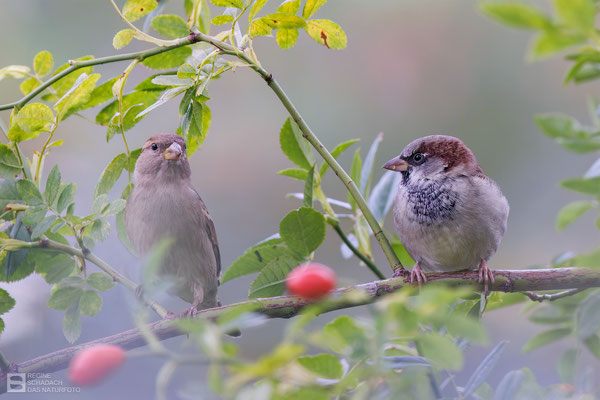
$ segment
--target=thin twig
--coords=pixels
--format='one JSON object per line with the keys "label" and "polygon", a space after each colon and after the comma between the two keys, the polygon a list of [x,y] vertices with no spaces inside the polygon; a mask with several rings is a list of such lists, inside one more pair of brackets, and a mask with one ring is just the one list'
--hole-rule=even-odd
{"label": "thin twig", "polygon": [[374,263],[373,261],[357,249],[351,242],[340,226],[339,222],[331,218],[327,218],[327,221],[333,228],[338,234],[342,240],[346,245],[361,261],[365,263],[370,270],[380,279],[385,279],[385,276]]}
{"label": "thin twig", "polygon": [[533,301],[543,302],[545,300],[549,301],[553,301],[562,298],[574,295],[588,288],[579,288],[575,289],[571,289],[551,294],[540,294],[530,291],[525,292],[523,293]]}
{"label": "thin twig", "polygon": [[[22,247],[37,248],[58,251],[86,259],[93,263],[106,273],[113,278],[114,281],[118,282],[127,288],[132,292],[135,293],[138,286],[132,281],[112,268],[111,266],[88,250],[84,251],[80,249],[47,239],[43,239],[35,242],[21,242],[23,243]],[[163,306],[150,299],[141,298],[144,304],[148,306],[157,314],[162,318],[166,317],[168,312]]]}

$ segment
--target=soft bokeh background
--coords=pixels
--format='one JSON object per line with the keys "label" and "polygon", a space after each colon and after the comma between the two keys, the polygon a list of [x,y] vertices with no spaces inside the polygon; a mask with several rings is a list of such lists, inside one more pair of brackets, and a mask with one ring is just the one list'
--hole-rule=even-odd
{"label": "soft bokeh background", "polygon": [[[561,206],[578,197],[558,188],[559,180],[581,175],[594,158],[566,153],[538,131],[532,117],[536,112],[563,111],[586,121],[585,96],[590,87],[561,86],[566,63],[557,60],[529,65],[524,58],[530,34],[512,31],[481,17],[472,1],[354,1],[330,0],[315,17],[336,20],[348,34],[348,49],[341,51],[329,51],[302,34],[297,47],[283,52],[271,38],[258,38],[254,44],[264,66],[276,76],[316,134],[330,147],[343,140],[359,137],[364,152],[379,131],[386,134],[377,158],[378,165],[397,155],[408,142],[426,134],[445,133],[461,137],[477,156],[485,172],[499,183],[511,205],[509,229],[491,265],[496,268],[520,268],[543,264],[562,251],[589,251],[597,242],[597,232],[588,220],[578,221],[561,234],[554,229],[554,217]],[[287,193],[301,190],[301,183],[275,174],[291,164],[279,150],[278,133],[287,113],[269,89],[255,73],[241,68],[211,85],[212,129],[202,148],[191,160],[194,184],[203,197],[216,223],[224,266],[228,266],[246,248],[277,231],[279,220],[299,203],[286,197]],[[56,65],[87,54],[103,56],[117,53],[111,46],[112,36],[125,26],[107,1],[44,0],[0,1],[0,66],[15,64],[31,65],[33,56],[40,50],[52,51]],[[41,277],[32,275],[22,282],[4,285],[18,303],[4,318],[7,326],[0,342],[0,350],[10,359],[19,362],[68,346],[61,332],[62,312],[51,311],[45,305],[51,290]],[[84,215],[90,208],[95,183],[107,163],[124,148],[119,136],[106,144],[105,129],[73,116],[59,128],[57,135],[66,145],[53,151],[47,165],[60,164],[64,181],[78,183],[77,211]],[[493,345],[503,338],[511,341],[490,382],[494,385],[507,371],[529,365],[543,384],[556,382],[555,364],[562,344],[523,355],[519,351],[525,341],[539,330],[522,315],[520,306],[487,314],[486,319]],[[154,379],[162,360],[144,358],[128,362],[121,373],[97,388],[68,396],[87,399],[154,398]],[[95,318],[83,317],[83,332],[78,344],[133,327],[129,296],[121,287],[102,294],[105,306]],[[325,245],[318,251],[317,260],[335,268],[345,285],[374,279],[355,259],[344,261],[339,254],[339,239],[329,230]],[[156,110],[127,135],[131,144],[137,148],[153,133],[174,131],[179,123],[175,101]],[[275,321],[244,334],[240,340],[244,356],[252,359],[269,350],[280,336],[285,321]],[[138,281],[138,263],[113,236],[95,249],[100,256],[133,279]],[[223,285],[219,294],[224,304],[245,299],[251,278],[243,278]],[[490,349],[474,347],[467,352],[466,372],[457,377],[460,384]],[[21,97],[16,81],[7,80],[0,82],[0,103],[8,103]],[[199,369],[182,369],[171,388],[175,393],[178,382],[193,380],[202,386],[205,374]],[[324,186],[329,197],[345,198],[342,184],[329,175]],[[97,67],[104,80],[122,73],[125,63]],[[183,14],[182,1],[172,0],[165,11]],[[28,394],[30,398],[63,399],[65,394]],[[161,299],[173,310],[182,310],[185,305],[172,299]],[[149,74],[140,66],[130,79],[137,82]],[[384,268],[387,262],[375,244],[376,261]],[[25,149],[29,153],[42,145],[40,141]],[[67,381],[63,370],[52,377]],[[135,42],[127,51],[145,48]],[[173,347],[182,342],[180,338],[168,341]],[[8,122],[8,112],[0,112],[0,117]],[[349,153],[341,162],[349,167]],[[359,316],[363,309],[346,311]],[[335,314],[328,314],[321,321],[331,320]],[[94,119],[94,110],[83,113]],[[124,186],[121,181],[113,195]],[[535,2],[547,8],[546,1]]]}

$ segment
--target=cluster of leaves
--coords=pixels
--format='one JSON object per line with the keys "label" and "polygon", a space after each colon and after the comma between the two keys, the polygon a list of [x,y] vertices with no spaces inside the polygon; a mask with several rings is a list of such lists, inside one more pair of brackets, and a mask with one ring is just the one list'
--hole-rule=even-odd
{"label": "cluster of leaves", "polygon": [[[554,55],[564,50],[570,50],[565,57],[571,64],[564,79],[564,84],[574,83],[579,84],[600,78],[600,52],[597,47],[598,35],[595,25],[598,9],[597,2],[592,0],[553,0],[555,16],[550,15],[529,5],[511,2],[487,2],[480,6],[485,14],[502,23],[513,27],[538,31],[532,43],[530,53],[534,59]],[[589,387],[589,375],[591,371],[578,364],[583,347],[600,360],[600,315],[598,311],[600,304],[600,291],[594,290],[546,304],[528,306],[533,308],[529,316],[530,321],[547,326],[546,330],[531,339],[524,347],[523,351],[531,351],[566,337],[576,338],[578,345],[567,349],[560,358],[557,369],[562,380],[581,388]],[[600,150],[600,110],[596,99],[590,98],[588,102],[592,125],[585,126],[569,116],[559,113],[540,114],[535,116],[536,123],[545,135],[553,139],[566,150],[579,154],[596,153]],[[592,196],[593,200],[578,200],[566,205],[559,211],[556,221],[557,229],[561,230],[592,209],[598,207],[600,196],[600,159],[597,159],[582,178],[572,178],[561,182],[561,186],[569,190]],[[552,264],[556,267],[581,266],[600,268],[600,250],[588,254],[578,255],[568,252],[556,257]],[[600,218],[596,218],[596,225],[600,230]]]}
{"label": "cluster of leaves", "polygon": [[[203,320],[178,320],[179,328],[189,334],[189,340],[197,345],[203,355],[196,358],[198,362],[209,365],[207,379],[208,386],[221,399],[265,399],[395,398],[412,399],[435,398],[460,399],[566,399],[575,393],[564,385],[540,386],[531,371],[524,369],[507,372],[494,391],[486,381],[493,372],[504,351],[506,342],[500,342],[485,356],[464,381],[455,375],[464,368],[464,355],[470,346],[488,345],[488,336],[480,320],[480,298],[465,291],[442,287],[427,286],[419,294],[403,291],[386,297],[368,308],[368,314],[358,319],[343,315],[320,327],[314,323],[316,316],[328,309],[367,295],[359,290],[346,292],[307,308],[289,324],[281,341],[256,360],[244,360],[237,343],[223,340],[223,333],[233,327],[242,329],[268,323],[268,319],[254,311],[260,306],[259,301],[232,307],[213,323]],[[518,294],[491,297],[488,307],[494,309],[512,304],[525,296]],[[167,370],[172,374],[180,359],[176,351],[170,354],[170,360],[159,374],[164,377]],[[190,383],[182,392],[206,392],[206,386]],[[155,338],[149,337],[155,351],[166,351]],[[170,381],[161,378],[157,391],[165,391]]]}
{"label": "cluster of leaves", "polygon": [[[133,38],[171,48],[140,60],[147,68],[164,71],[141,81],[129,91],[125,89],[129,75],[140,61],[134,60],[121,75],[98,84],[102,76],[94,71],[93,63],[71,71],[73,62],[54,69],[54,60],[51,52],[43,51],[34,56],[33,67],[13,65],[0,69],[0,80],[7,78],[22,79],[20,90],[29,98],[12,110],[6,136],[8,142],[0,145],[0,201],[4,210],[0,217],[5,223],[3,236],[1,280],[8,281],[22,279],[35,271],[43,275],[54,288],[47,306],[59,310],[66,310],[64,328],[65,335],[70,342],[76,340],[81,330],[80,314],[91,316],[100,311],[101,299],[93,290],[107,290],[108,284],[97,284],[97,274],[86,275],[84,260],[64,254],[49,253],[39,249],[10,247],[10,238],[26,242],[47,238],[68,245],[67,237],[72,237],[75,246],[88,250],[93,248],[94,242],[105,240],[111,229],[105,218],[116,215],[117,231],[122,242],[131,249],[125,228],[123,212],[126,200],[133,187],[131,177],[140,149],[129,150],[125,134],[150,112],[171,99],[181,97],[179,108],[180,122],[174,129],[185,138],[189,156],[200,147],[210,127],[211,113],[206,103],[209,98],[207,87],[210,81],[219,78],[223,73],[246,63],[226,60],[218,50],[206,43],[180,43],[196,30],[208,34],[212,25],[231,24],[231,28],[216,35],[216,39],[227,41],[257,63],[251,40],[257,36],[271,36],[273,30],[277,30],[277,43],[284,48],[292,48],[298,36],[298,29],[302,28],[318,42],[331,48],[346,47],[346,36],[339,26],[330,21],[309,19],[327,0],[307,0],[302,10],[302,17],[294,15],[300,11],[301,0],[285,1],[272,15],[256,16],[268,1],[212,0],[213,5],[226,8],[222,15],[211,20],[207,0],[185,0],[184,5],[186,19],[176,15],[160,15],[159,1],[151,0],[127,0],[119,12],[132,28],[117,33],[113,40],[114,47],[119,49],[127,45]],[[53,141],[60,122],[73,115],[82,117],[81,112],[101,105],[94,122],[107,128],[107,142],[117,135],[122,135],[126,151],[113,158],[102,173],[94,192],[94,201],[91,214],[81,217],[75,215],[75,185],[61,183],[58,167],[54,167],[47,177],[43,193],[41,187],[44,162],[52,149],[63,144],[63,140]],[[325,232],[324,217],[309,206],[287,217],[282,223],[282,238],[275,240],[278,253],[289,269],[308,257],[322,242]],[[267,269],[251,290],[256,296],[281,291],[281,285],[271,284],[283,278],[279,269]],[[21,153],[19,144],[39,137],[46,134],[44,146],[28,158]],[[109,202],[109,194],[124,172],[130,177],[119,199]],[[142,18],[164,39],[154,38],[130,23]],[[321,223],[320,232],[296,230],[307,219]],[[240,35],[239,18],[248,10],[247,35]],[[94,61],[92,55],[75,59],[74,64]],[[41,95],[41,102],[28,103],[34,95]]]}

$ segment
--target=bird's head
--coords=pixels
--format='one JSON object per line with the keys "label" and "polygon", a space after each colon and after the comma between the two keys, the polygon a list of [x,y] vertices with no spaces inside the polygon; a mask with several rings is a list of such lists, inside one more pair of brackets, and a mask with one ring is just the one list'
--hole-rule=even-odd
{"label": "bird's head", "polygon": [[403,173],[405,181],[409,179],[414,180],[426,179],[433,180],[442,180],[450,177],[479,175],[483,173],[472,151],[459,139],[451,136],[439,135],[433,135],[417,139],[407,145],[399,156],[394,158],[383,165],[383,168]]}
{"label": "bird's head", "polygon": [[149,181],[172,182],[182,180],[188,180],[191,174],[189,163],[187,159],[185,141],[181,136],[174,134],[159,134],[149,138],[142,147],[142,151],[136,163],[134,177],[137,184],[143,183]]}

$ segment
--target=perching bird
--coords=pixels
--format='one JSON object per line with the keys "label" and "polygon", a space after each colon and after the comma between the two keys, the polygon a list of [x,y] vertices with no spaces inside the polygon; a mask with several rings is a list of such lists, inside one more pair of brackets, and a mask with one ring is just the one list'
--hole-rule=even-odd
{"label": "perching bird", "polygon": [[172,244],[163,260],[158,276],[174,281],[174,285],[171,291],[192,305],[185,313],[191,314],[195,309],[209,308],[218,306],[217,293],[221,264],[219,248],[213,222],[202,199],[192,186],[190,178],[191,170],[186,154],[186,146],[182,137],[174,134],[159,134],[148,139],[143,146],[134,171],[135,186],[127,202],[125,218],[128,235],[131,242],[140,256],[146,255],[163,239],[172,239]]}
{"label": "perching bird", "polygon": [[494,284],[494,277],[486,262],[495,252],[505,232],[509,210],[508,202],[495,182],[484,174],[471,150],[460,140],[450,136],[434,135],[418,139],[408,144],[399,156],[387,162],[383,168],[403,173],[394,204],[394,221],[400,239],[409,254],[416,263],[411,272],[410,281],[427,282],[426,272],[443,272],[467,269],[479,269],[479,283],[484,283],[484,291],[488,292],[488,281]]}

